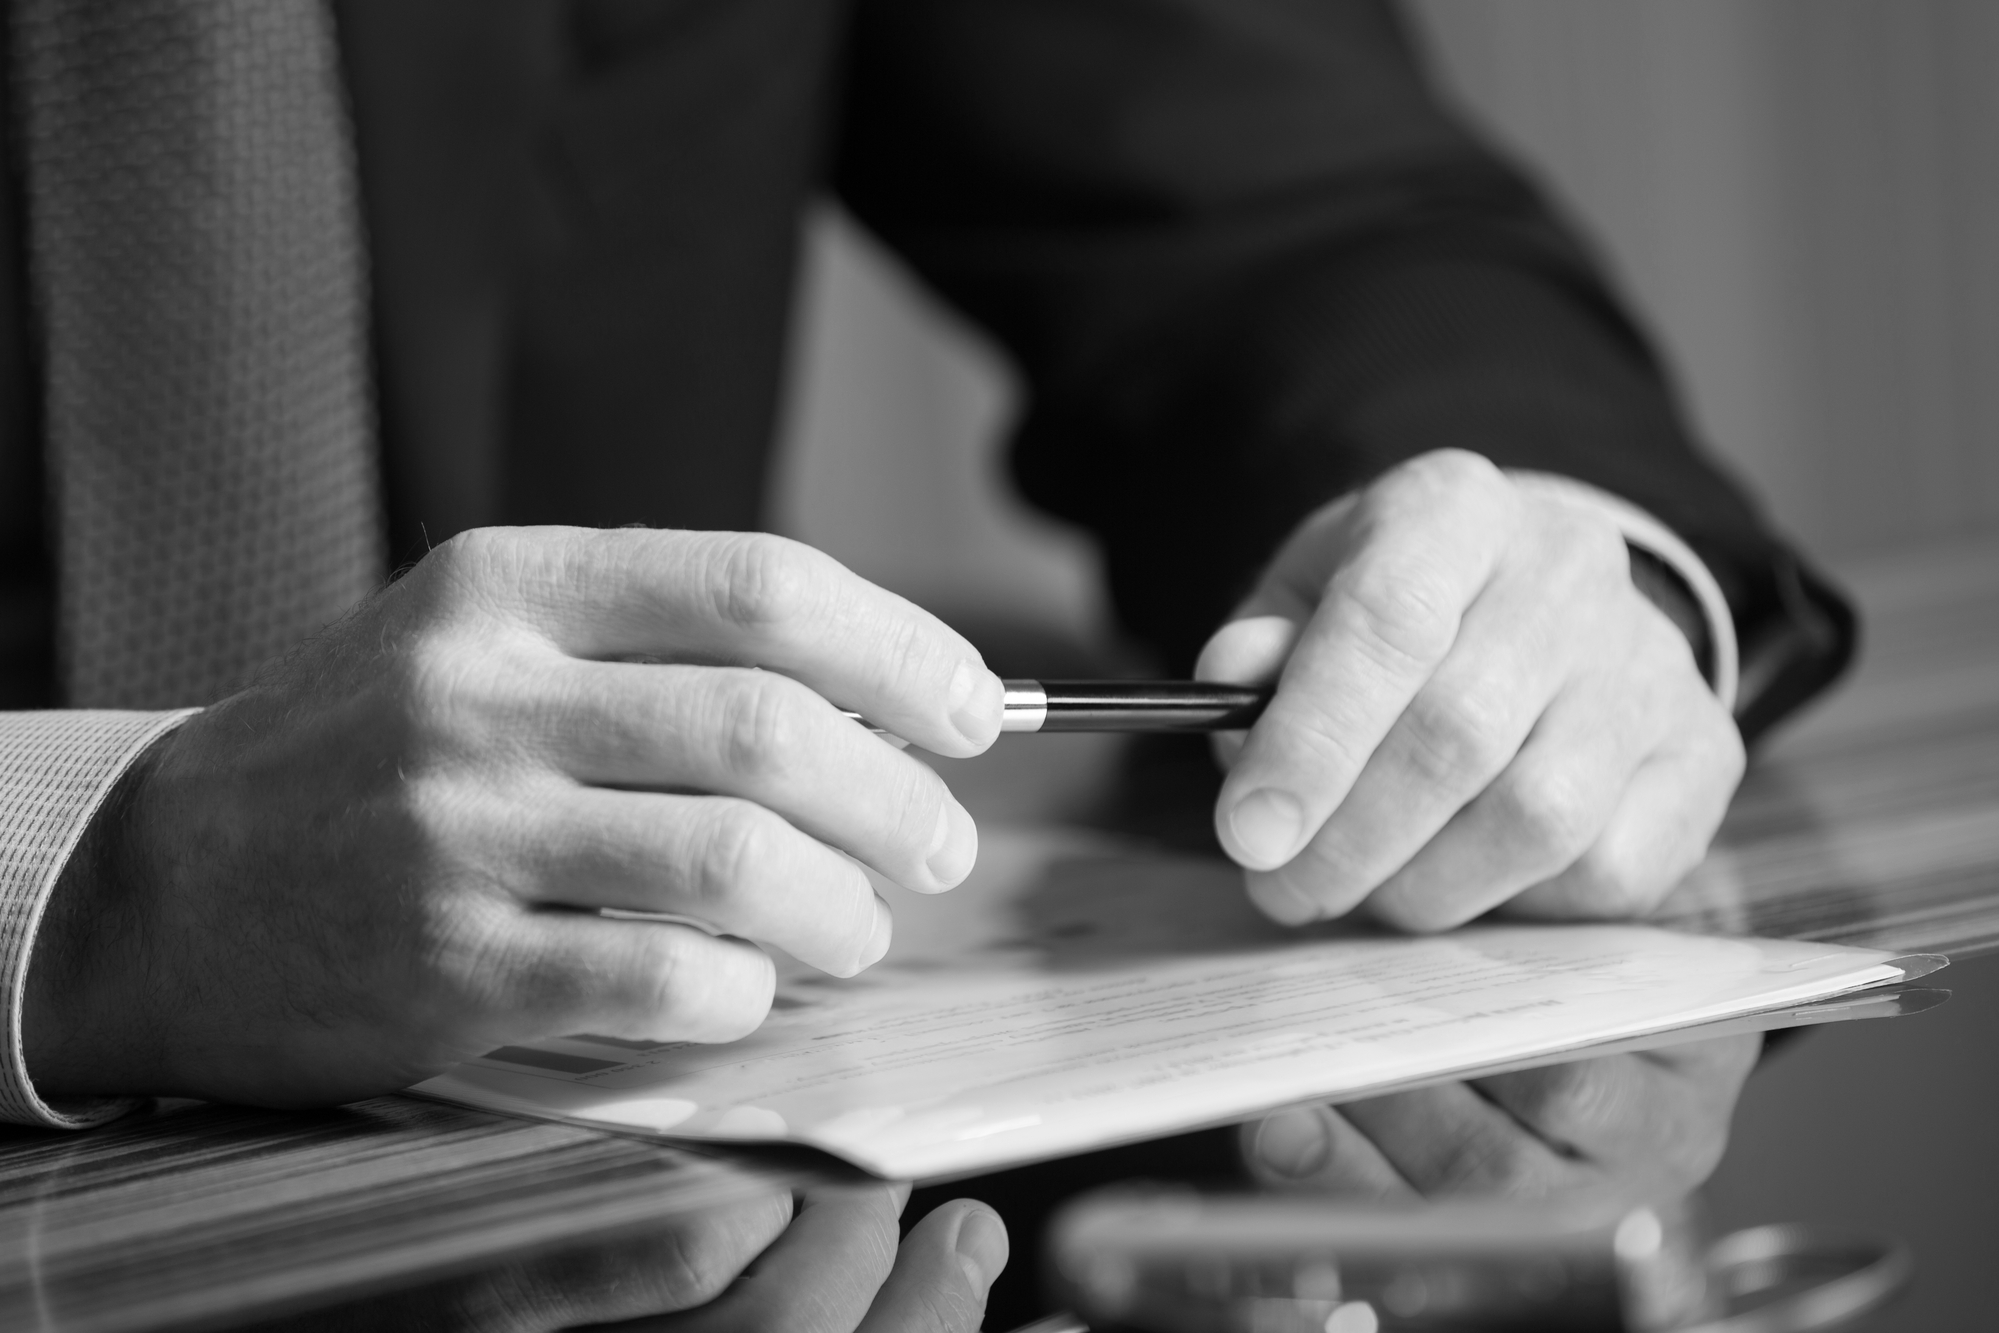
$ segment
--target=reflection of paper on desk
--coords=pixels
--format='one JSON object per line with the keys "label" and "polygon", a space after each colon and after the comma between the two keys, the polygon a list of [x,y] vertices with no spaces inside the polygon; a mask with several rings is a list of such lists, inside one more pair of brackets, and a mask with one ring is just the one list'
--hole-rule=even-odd
{"label": "reflection of paper on desk", "polygon": [[1481,926],[1436,938],[1397,938],[1330,929],[1290,933],[1264,922],[1244,900],[1236,872],[1220,863],[1150,854],[1078,837],[990,834],[973,880],[940,899],[897,895],[897,939],[887,961],[847,982],[786,966],[773,1015],[756,1035],[725,1046],[637,1043],[582,1036],[499,1051],[418,1086],[419,1093],[502,1111],[596,1122],[681,1138],[783,1140],[817,1146],[886,1176],[927,1178],[966,1173],[1234,1120],[1302,1099],[1348,1098],[1818,998],[1902,978],[1888,954],[1817,944],[1682,935],[1642,926]]}

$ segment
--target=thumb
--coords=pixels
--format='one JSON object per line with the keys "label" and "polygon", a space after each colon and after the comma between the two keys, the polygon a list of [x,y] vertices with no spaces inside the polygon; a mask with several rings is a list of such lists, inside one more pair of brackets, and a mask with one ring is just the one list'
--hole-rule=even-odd
{"label": "thumb", "polygon": [[914,1227],[902,1242],[894,1267],[856,1333],[980,1333],[989,1289],[1005,1266],[1011,1249],[1005,1227],[997,1213],[983,1203],[961,1199],[939,1206]]}

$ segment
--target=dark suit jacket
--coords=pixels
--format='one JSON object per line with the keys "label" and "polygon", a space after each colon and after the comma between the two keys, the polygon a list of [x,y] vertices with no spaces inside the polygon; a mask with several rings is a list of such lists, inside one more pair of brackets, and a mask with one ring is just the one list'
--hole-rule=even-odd
{"label": "dark suit jacket", "polygon": [[[378,367],[392,531],[398,560],[464,527],[506,521],[748,528],[758,525],[801,207],[829,189],[1017,358],[1031,392],[1013,471],[1028,498],[1101,536],[1124,625],[1182,669],[1276,542],[1305,512],[1405,457],[1449,444],[1590,481],[1635,500],[1678,530],[1717,573],[1751,655],[1775,645],[1780,689],[1746,719],[1751,729],[1828,678],[1852,637],[1842,606],[1806,576],[1736,488],[1691,445],[1655,359],[1582,247],[1529,184],[1439,108],[1391,11],[1378,0],[337,0],[373,258]],[[46,585],[34,517],[32,357],[10,291],[0,290],[13,410],[0,459],[15,474],[0,522],[0,555],[18,601]],[[16,617],[13,680],[46,659],[46,636]]]}

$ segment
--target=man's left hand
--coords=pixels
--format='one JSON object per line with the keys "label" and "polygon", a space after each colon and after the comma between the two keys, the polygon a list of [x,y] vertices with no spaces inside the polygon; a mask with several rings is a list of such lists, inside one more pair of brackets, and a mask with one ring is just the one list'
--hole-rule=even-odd
{"label": "man's left hand", "polygon": [[1262,910],[1287,925],[1343,915],[1365,902],[1376,916],[1405,930],[1446,930],[1507,902],[1527,913],[1568,918],[1642,915],[1704,854],[1744,768],[1743,744],[1730,716],[1703,680],[1684,634],[1633,585],[1626,545],[1612,520],[1525,489],[1478,455],[1445,450],[1414,459],[1311,518],[1282,550],[1236,618],[1209,641],[1196,673],[1206,680],[1279,683],[1275,697],[1240,749],[1217,804],[1217,832]]}

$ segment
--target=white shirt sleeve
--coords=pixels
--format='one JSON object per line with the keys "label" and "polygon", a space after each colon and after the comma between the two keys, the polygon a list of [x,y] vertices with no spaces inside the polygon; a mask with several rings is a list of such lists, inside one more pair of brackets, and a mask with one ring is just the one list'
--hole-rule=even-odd
{"label": "white shirt sleeve", "polygon": [[1692,594],[1707,625],[1713,650],[1713,672],[1711,686],[1725,709],[1734,710],[1739,682],[1739,649],[1729,606],[1711,572],[1686,543],[1662,522],[1635,504],[1587,483],[1556,474],[1508,470],[1515,484],[1536,494],[1607,517],[1629,543],[1650,552],[1680,576]]}
{"label": "white shirt sleeve", "polygon": [[50,896],[83,831],[124,772],[152,742],[198,709],[159,713],[74,710],[0,713],[0,1003],[5,1005],[6,1045],[0,1059],[0,1121],[60,1128],[85,1128],[124,1113],[132,1103],[113,1098],[52,1105],[36,1093],[25,1065],[22,1036],[25,989],[36,932]]}

